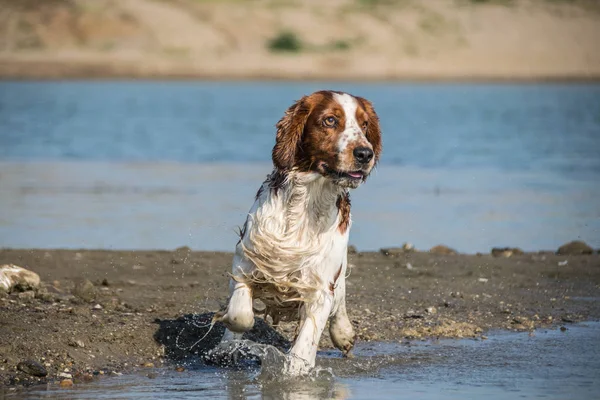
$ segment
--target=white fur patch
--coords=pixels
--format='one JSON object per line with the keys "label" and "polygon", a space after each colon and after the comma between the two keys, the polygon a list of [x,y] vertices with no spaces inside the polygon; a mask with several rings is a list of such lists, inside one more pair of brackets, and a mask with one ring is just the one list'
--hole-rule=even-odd
{"label": "white fur patch", "polygon": [[338,141],[338,152],[343,153],[349,144],[363,138],[366,140],[356,118],[356,112],[359,105],[355,97],[345,93],[342,94],[334,93],[334,98],[342,107],[344,111],[346,123],[343,131]]}
{"label": "white fur patch", "polygon": [[325,290],[338,269],[343,262],[348,239],[348,232],[340,233],[338,229],[340,217],[336,204],[337,197],[344,193],[342,189],[318,174],[290,172],[291,185],[281,189],[275,197],[266,182],[263,187],[263,193],[251,209],[246,224],[246,233],[239,244],[243,250],[241,259],[234,263],[233,274],[238,275],[240,280],[273,289],[263,300],[269,306],[281,306],[290,301],[300,301],[317,302],[321,292]]}

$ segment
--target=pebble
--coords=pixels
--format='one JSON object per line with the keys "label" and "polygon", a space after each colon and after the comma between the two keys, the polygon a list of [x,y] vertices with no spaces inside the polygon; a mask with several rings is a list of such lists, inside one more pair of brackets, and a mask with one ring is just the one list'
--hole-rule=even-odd
{"label": "pebble", "polygon": [[61,380],[59,385],[62,387],[72,387],[73,385],[73,380],[71,379],[65,379]]}
{"label": "pebble", "polygon": [[558,266],[564,266],[568,265],[568,260],[563,260],[565,261],[560,261],[558,262]]}
{"label": "pebble", "polygon": [[68,343],[69,346],[76,347],[84,348],[85,347],[85,343],[81,340],[70,340]]}
{"label": "pebble", "polygon": [[62,372],[58,374],[58,377],[61,378],[68,379],[72,379],[72,374],[64,372]]}
{"label": "pebble", "polygon": [[179,366],[175,368],[175,371],[178,372],[184,372],[185,370],[185,368],[181,366]]}
{"label": "pebble", "polygon": [[409,242],[407,242],[402,245],[402,249],[406,252],[410,252],[415,251],[415,248],[413,244]]}
{"label": "pebble", "polygon": [[150,362],[147,362],[143,364],[143,367],[149,368],[153,368],[154,367],[154,363]]}
{"label": "pebble", "polygon": [[82,279],[77,281],[73,290],[72,294],[81,299],[87,302],[90,302],[94,300],[96,296],[96,291],[94,285],[90,280],[86,279]]}
{"label": "pebble", "polygon": [[556,254],[561,255],[574,255],[589,254],[593,254],[593,249],[589,245],[582,241],[573,241],[560,246],[556,253]]}
{"label": "pebble", "polygon": [[21,362],[17,365],[17,369],[25,373],[33,376],[42,377],[47,376],[47,372],[46,368],[39,363],[33,360],[26,360]]}
{"label": "pebble", "polygon": [[394,256],[404,254],[404,252],[402,248],[381,248],[380,251],[383,255],[388,256]]}
{"label": "pebble", "polygon": [[89,381],[93,380],[93,375],[89,373],[85,373],[82,375],[82,379],[85,381]]}
{"label": "pebble", "polygon": [[35,298],[35,293],[33,290],[29,290],[29,291],[22,292],[18,294],[18,298],[21,300],[29,302]]}
{"label": "pebble", "polygon": [[484,283],[488,282],[488,279],[486,278],[479,278],[478,281]]}
{"label": "pebble", "polygon": [[380,251],[383,254],[387,256],[394,256],[401,255],[407,253],[414,252],[415,250],[414,246],[410,243],[404,243],[401,247],[381,248]]}
{"label": "pebble", "polygon": [[426,308],[426,312],[429,314],[436,314],[437,311],[435,307],[431,306],[433,307],[430,307]]}
{"label": "pebble", "polygon": [[97,304],[93,306],[93,309],[96,310],[101,310],[103,309],[102,305],[98,304]]}
{"label": "pebble", "polygon": [[436,245],[429,250],[429,253],[433,254],[446,255],[455,255],[459,253],[455,250],[447,246],[443,245]]}
{"label": "pebble", "polygon": [[508,258],[514,255],[522,255],[525,253],[519,248],[513,248],[506,247],[502,248],[492,248],[491,252],[492,256],[497,257],[503,257]]}

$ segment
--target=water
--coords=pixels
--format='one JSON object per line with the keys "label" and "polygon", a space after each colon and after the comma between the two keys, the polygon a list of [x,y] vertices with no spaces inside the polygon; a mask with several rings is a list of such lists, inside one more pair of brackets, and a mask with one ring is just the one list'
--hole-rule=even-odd
{"label": "water", "polygon": [[380,167],[365,186],[353,192],[354,225],[350,240],[362,251],[409,242],[425,249],[441,242],[466,252],[487,251],[494,246],[519,246],[527,250],[554,249],[565,242],[579,238],[600,248],[600,85],[554,84],[507,85],[463,84],[384,84],[149,82],[1,82],[0,87],[0,247],[170,249],[184,245],[201,250],[231,250],[236,240],[234,229],[243,222],[259,184],[270,169],[270,151],[274,141],[274,125],[290,102],[319,88],[332,87],[361,95],[375,102],[384,133],[384,151]]}
{"label": "water", "polygon": [[193,367],[180,374],[170,368],[161,370],[151,379],[147,376],[148,370],[132,374],[102,379],[88,384],[79,384],[71,389],[62,389],[55,385],[34,388],[14,395],[9,398],[96,399],[191,399],[200,397],[213,399],[252,398],[315,399],[325,398],[346,399],[464,399],[468,398],[505,399],[521,398],[568,399],[592,399],[600,397],[600,323],[592,322],[570,326],[566,332],[537,330],[532,338],[526,333],[498,333],[490,335],[488,340],[445,340],[434,342],[417,342],[412,344],[372,343],[359,345],[354,359],[342,359],[336,351],[319,353],[318,366],[322,372],[309,378],[300,379],[264,378],[257,369],[230,370],[201,366]]}

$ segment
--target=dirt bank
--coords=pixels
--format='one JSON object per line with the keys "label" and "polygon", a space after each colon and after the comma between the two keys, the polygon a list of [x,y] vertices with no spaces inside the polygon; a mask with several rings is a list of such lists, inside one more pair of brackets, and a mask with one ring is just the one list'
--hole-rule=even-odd
{"label": "dirt bank", "polygon": [[596,51],[600,38],[600,4],[593,0],[433,0],[425,2],[416,0],[345,0],[329,1],[257,0],[253,1],[143,0],[54,0],[45,2],[0,0],[0,78],[161,78],[382,80],[489,80],[600,79],[600,52]]}
{"label": "dirt bank", "polygon": [[[37,272],[42,280],[42,288],[36,292],[0,294],[0,387],[61,380],[70,374],[77,383],[98,375],[125,372],[132,368],[158,366],[169,360],[163,355],[175,338],[166,331],[165,324],[185,315],[219,310],[225,303],[227,295],[227,274],[232,255],[228,253],[192,252],[185,248],[174,251],[0,250],[0,264],[14,263]],[[548,252],[496,257],[489,255],[444,255],[419,252],[404,253],[391,250],[388,255],[381,253],[360,253],[349,256],[352,269],[348,281],[348,309],[360,341],[402,341],[430,337],[478,337],[490,329],[531,330],[546,326],[558,326],[581,320],[600,319],[600,255],[558,256]],[[16,369],[23,360],[34,360],[48,371],[47,377],[35,377]],[[293,324],[286,324],[278,330],[289,339],[294,329]],[[321,347],[331,346],[326,333]]]}

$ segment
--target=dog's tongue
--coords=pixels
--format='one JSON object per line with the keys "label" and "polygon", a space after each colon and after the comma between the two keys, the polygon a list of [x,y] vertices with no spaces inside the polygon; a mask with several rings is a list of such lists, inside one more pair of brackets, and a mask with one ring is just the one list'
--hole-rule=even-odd
{"label": "dog's tongue", "polygon": [[360,172],[349,172],[347,173],[350,177],[354,178],[358,178],[356,179],[362,178],[363,174]]}

